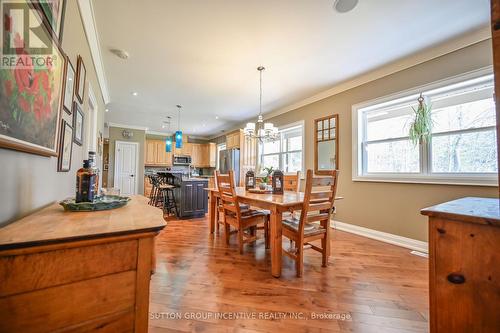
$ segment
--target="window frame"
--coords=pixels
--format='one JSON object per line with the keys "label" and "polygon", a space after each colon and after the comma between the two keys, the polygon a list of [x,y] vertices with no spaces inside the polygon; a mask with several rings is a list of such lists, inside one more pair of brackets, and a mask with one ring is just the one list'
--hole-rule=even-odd
{"label": "window frame", "polygon": [[[384,106],[396,105],[407,101],[416,100],[421,92],[435,90],[466,81],[493,76],[493,70],[492,65],[481,69],[438,81],[369,101],[357,104],[352,106],[352,157],[353,161],[352,176],[352,181],[367,182],[416,183],[429,184],[463,185],[480,186],[498,186],[498,172],[486,173],[444,173],[432,172],[432,141],[424,145],[419,145],[419,173],[370,173],[366,172],[366,142],[366,118],[362,113],[372,108],[377,108]],[[494,130],[495,126],[478,128],[462,129],[436,133],[432,136],[442,136],[454,134],[458,134]],[[369,143],[380,142],[394,142],[408,137],[408,136],[369,141]]]}
{"label": "window frame", "polygon": [[[259,143],[258,156],[259,171],[258,176],[262,176],[266,175],[260,171],[263,159],[266,156],[273,156],[278,155],[279,163],[279,169],[284,171],[284,156],[287,154],[301,152],[301,167],[300,174],[304,176],[305,162],[304,156],[305,140],[305,121],[304,120],[278,127],[278,130],[280,134],[279,152],[266,154],[263,154],[263,143]],[[301,127],[302,145],[302,150],[290,150],[283,151],[283,141],[282,132],[291,129]],[[287,150],[288,148],[288,142],[287,144]]]}

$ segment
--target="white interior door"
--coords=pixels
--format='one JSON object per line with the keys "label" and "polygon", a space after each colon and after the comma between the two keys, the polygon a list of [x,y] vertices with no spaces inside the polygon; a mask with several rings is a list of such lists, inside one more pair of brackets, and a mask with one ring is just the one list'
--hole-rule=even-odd
{"label": "white interior door", "polygon": [[116,141],[115,148],[115,164],[114,187],[120,189],[120,195],[130,195],[137,194],[137,182],[138,160],[138,143]]}

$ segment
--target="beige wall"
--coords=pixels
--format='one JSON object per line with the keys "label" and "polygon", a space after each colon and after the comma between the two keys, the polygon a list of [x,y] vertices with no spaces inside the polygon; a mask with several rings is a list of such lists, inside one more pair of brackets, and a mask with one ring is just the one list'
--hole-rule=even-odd
{"label": "beige wall", "polygon": [[[423,241],[427,240],[427,219],[418,213],[421,208],[460,197],[471,196],[496,197],[498,188],[490,187],[411,184],[365,182],[352,182],[352,144],[351,115],[352,105],[449,77],[491,65],[492,61],[491,40],[482,42],[433,60],[385,77],[278,116],[268,120],[279,126],[305,119],[305,167],[313,170],[314,146],[314,125],[313,120],[330,114],[339,113],[339,159],[340,173],[338,194],[346,198],[337,203],[338,211],[335,220]],[[220,137],[213,141],[220,142]]]}
{"label": "beige wall", "polygon": [[[57,172],[57,157],[46,157],[0,148],[0,162],[2,174],[0,178],[0,225],[16,219],[50,203],[75,195],[75,179],[76,171],[81,167],[83,159],[87,157],[87,149],[88,139],[84,137],[83,146],[73,145],[72,163],[70,172],[61,173]],[[103,131],[104,104],[84,30],[78,8],[77,1],[67,1],[62,47],[69,57],[76,71],[77,56],[82,55],[87,71],[87,90],[90,82],[98,104],[98,130]],[[83,107],[85,115],[84,134],[88,126],[88,94],[86,89],[84,106]],[[62,111],[63,118],[72,125],[72,118]]]}
{"label": "beige wall", "polygon": [[[113,187],[114,185],[115,152],[115,147],[116,141],[136,142],[139,143],[139,168],[137,177],[138,185],[138,194],[144,194],[144,179],[145,163],[144,165],[145,148],[146,132],[143,130],[119,128],[120,127],[109,127],[109,162],[108,183],[108,187]],[[130,138],[126,138],[122,136],[123,129],[133,133],[133,136]]]}

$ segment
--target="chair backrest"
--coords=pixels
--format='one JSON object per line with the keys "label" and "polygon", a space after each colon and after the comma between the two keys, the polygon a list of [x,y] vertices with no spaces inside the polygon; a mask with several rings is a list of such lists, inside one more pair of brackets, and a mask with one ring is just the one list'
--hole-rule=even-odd
{"label": "chair backrest", "polygon": [[300,171],[296,171],[298,172],[295,174],[285,174],[284,177],[284,190],[287,191],[299,192],[300,184]]}
{"label": "chair backrest", "polygon": [[[326,221],[328,226],[331,216],[335,200],[338,176],[338,171],[336,170],[331,171],[327,176],[314,178],[312,169],[307,170],[303,208],[301,212],[299,230],[303,236],[305,224],[309,222]],[[318,213],[308,215],[312,212],[316,212]]]}
{"label": "chair backrest", "polygon": [[215,178],[217,183],[217,187],[219,191],[220,199],[223,210],[225,215],[231,213],[235,214],[239,221],[241,215],[239,203],[237,198],[234,177],[234,173],[231,169],[228,174],[222,174],[221,175],[219,171],[215,171]]}

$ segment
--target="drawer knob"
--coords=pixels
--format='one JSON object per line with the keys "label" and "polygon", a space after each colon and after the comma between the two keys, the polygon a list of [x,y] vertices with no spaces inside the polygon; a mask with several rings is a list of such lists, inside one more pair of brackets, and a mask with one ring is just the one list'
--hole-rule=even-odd
{"label": "drawer knob", "polygon": [[451,283],[456,284],[461,284],[465,283],[465,278],[463,275],[454,273],[452,273],[447,276],[447,280]]}

